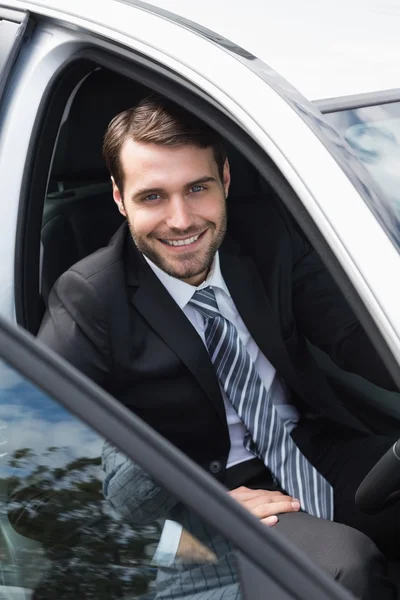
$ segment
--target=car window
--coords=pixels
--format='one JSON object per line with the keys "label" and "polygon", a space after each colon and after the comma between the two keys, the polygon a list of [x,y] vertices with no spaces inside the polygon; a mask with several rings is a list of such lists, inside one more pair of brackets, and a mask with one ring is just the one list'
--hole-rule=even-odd
{"label": "car window", "polygon": [[387,232],[400,251],[400,172],[398,167],[400,156],[400,102],[384,104],[334,112],[326,115],[329,120],[348,142],[379,187],[380,192],[379,196],[380,204],[374,208]]}
{"label": "car window", "polygon": [[[167,595],[172,596],[198,576],[198,584],[210,590],[222,590],[231,598],[240,593],[232,545],[183,504],[169,512],[190,524],[191,534],[172,518],[165,520],[164,513],[176,502],[169,492],[152,481],[146,473],[80,420],[5,364],[0,362],[0,597],[32,597],[38,599],[115,598],[153,598],[157,584]],[[215,580],[215,562],[223,563],[222,578]]]}

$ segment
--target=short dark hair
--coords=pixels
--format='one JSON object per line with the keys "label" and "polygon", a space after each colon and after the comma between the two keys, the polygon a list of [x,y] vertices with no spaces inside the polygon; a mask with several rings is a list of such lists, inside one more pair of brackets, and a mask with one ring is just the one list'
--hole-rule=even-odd
{"label": "short dark hair", "polygon": [[104,136],[103,149],[103,157],[109,171],[122,196],[123,190],[124,176],[120,158],[121,149],[124,143],[128,139],[139,142],[150,143],[174,147],[192,145],[202,148],[212,148],[221,181],[223,180],[223,170],[226,158],[226,153],[221,136],[205,123],[178,105],[156,93],[144,98],[135,106],[115,116],[110,123]]}

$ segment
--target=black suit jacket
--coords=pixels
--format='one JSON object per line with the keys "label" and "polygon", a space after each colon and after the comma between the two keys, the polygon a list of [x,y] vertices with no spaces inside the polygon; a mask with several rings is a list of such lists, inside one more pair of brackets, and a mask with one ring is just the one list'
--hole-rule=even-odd
{"label": "black suit jacket", "polygon": [[[223,401],[217,379],[205,347],[194,328],[152,271],[132,242],[128,228],[125,223],[116,233],[109,245],[81,261],[60,277],[51,293],[47,310],[38,337],[112,394],[198,463],[223,480],[229,449],[229,438]],[[296,432],[300,443],[304,424],[313,423],[313,432],[330,430],[363,435],[369,430],[343,406],[316,365],[306,345],[306,338],[326,351],[341,367],[360,374],[387,388],[393,389],[392,381],[341,294],[319,259],[287,214],[262,197],[246,198],[246,210],[230,207],[229,234],[220,251],[221,271],[241,317],[261,350],[292,390],[294,401],[301,411],[302,421]],[[240,246],[232,239],[241,239]]]}

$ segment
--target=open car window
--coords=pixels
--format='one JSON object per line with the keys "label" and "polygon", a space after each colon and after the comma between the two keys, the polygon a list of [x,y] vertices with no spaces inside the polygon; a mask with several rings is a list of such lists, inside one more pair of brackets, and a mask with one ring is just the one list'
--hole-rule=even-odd
{"label": "open car window", "polygon": [[[250,561],[277,600],[296,598],[348,598],[347,594],[286,543],[267,532],[266,528],[227,496],[221,487],[137,418],[88,380],[44,348],[28,334],[0,322],[0,591],[6,598],[142,598],[165,597],[219,597],[230,598],[251,597],[251,581],[245,577],[246,589],[242,589],[239,574]],[[217,562],[219,575],[215,577]]]}

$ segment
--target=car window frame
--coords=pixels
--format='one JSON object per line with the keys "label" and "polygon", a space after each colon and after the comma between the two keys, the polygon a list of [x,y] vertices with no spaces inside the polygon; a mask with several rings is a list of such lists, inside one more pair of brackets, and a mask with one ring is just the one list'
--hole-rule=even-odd
{"label": "car window frame", "polygon": [[30,15],[28,11],[24,11],[13,9],[4,8],[0,6],[0,21],[6,22],[9,27],[8,37],[0,40],[0,104],[4,94],[10,75],[26,34],[30,31],[34,23],[30,19]]}
{"label": "car window frame", "polygon": [[[264,574],[265,586],[270,580],[294,600],[350,600],[350,595],[287,541],[278,536],[272,529],[268,529],[227,494],[224,487],[143,421],[109,394],[23,329],[0,319],[0,359],[80,419],[150,473],[159,483],[192,508],[223,535],[231,540],[237,549],[245,558],[240,561],[243,570],[250,561],[260,578]],[[250,586],[247,578],[247,592]]]}
{"label": "car window frame", "polygon": [[323,114],[326,114],[350,110],[383,104],[395,103],[400,101],[400,91],[399,87],[394,89],[378,91],[339,97],[323,99],[313,101],[314,106]]}

